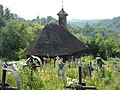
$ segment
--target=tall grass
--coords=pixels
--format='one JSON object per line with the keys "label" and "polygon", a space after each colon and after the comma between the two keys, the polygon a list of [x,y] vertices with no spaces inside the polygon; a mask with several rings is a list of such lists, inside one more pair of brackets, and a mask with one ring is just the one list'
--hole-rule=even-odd
{"label": "tall grass", "polygon": [[[66,63],[64,67],[65,75],[63,80],[62,77],[58,77],[58,69],[53,67],[53,61],[50,65],[49,63],[44,65],[43,66],[42,68],[38,68],[34,71],[32,76],[33,80],[31,82],[31,73],[29,68],[27,67],[19,66],[20,70],[16,72],[19,74],[20,84],[21,90],[66,90],[65,85],[66,87],[66,80],[68,77],[73,78],[79,79],[78,78],[78,66],[82,60],[86,63],[90,61],[92,61],[95,59],[91,56],[86,56],[86,57],[79,59],[79,63],[75,65],[77,66],[76,67],[68,68],[68,62],[67,65]],[[98,90],[120,90],[120,76],[119,78],[120,71],[119,73],[119,65],[112,65],[110,62],[106,61],[104,67],[104,73],[105,73],[104,77],[101,77],[101,72],[93,71],[92,70],[92,75],[91,79],[89,76],[84,77],[82,81],[86,83],[86,85],[91,86],[96,86]],[[10,86],[16,86],[16,82],[12,74],[8,73],[7,76],[7,84],[8,82]]]}

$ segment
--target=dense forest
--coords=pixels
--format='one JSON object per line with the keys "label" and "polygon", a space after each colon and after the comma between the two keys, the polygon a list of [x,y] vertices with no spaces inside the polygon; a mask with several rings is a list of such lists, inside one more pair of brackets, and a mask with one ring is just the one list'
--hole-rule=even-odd
{"label": "dense forest", "polygon": [[[57,20],[54,17],[50,16],[40,18],[39,16],[32,20],[26,20],[20,17],[16,14],[10,13],[12,12],[8,9],[10,8],[4,8],[1,4],[0,6],[0,57],[3,58],[13,60],[18,60],[24,58],[24,51],[26,48],[36,36],[38,30],[42,30],[42,29],[46,24],[50,23],[57,24]],[[96,22],[94,22],[94,24],[90,24],[90,21],[88,22],[84,22],[84,25],[78,25],[78,23],[73,25],[69,23],[68,26],[68,30],[76,36],[76,37],[84,42],[88,48],[88,54],[95,56],[99,55],[100,53],[101,57],[107,60],[108,57],[118,57],[120,54],[120,27],[119,23],[120,21],[120,17],[116,17],[116,18],[105,20],[99,20],[101,21],[96,20]],[[91,23],[93,23],[93,22],[92,20]]]}
{"label": "dense forest", "polygon": [[120,16],[118,17],[114,17],[113,19],[109,19],[101,20],[100,22],[95,24],[97,26],[102,26],[107,28],[111,28],[120,29]]}
{"label": "dense forest", "polygon": [[90,51],[89,51],[93,56],[97,56],[95,55],[99,54],[105,59],[107,59],[107,57],[115,57],[119,56],[120,52],[120,45],[119,41],[120,35],[120,28],[117,27],[120,26],[119,21],[120,23],[120,17],[114,17],[116,18],[105,20],[101,20],[98,22],[97,22],[92,25],[88,24],[90,23],[89,21],[83,26],[85,27],[76,27],[68,25],[70,32],[71,32],[78,38],[84,42],[88,47]]}

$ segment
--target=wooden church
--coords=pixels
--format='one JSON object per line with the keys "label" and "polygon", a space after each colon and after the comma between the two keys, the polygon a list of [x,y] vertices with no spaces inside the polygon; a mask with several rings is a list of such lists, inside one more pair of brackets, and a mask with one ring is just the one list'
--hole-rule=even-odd
{"label": "wooden church", "polygon": [[37,36],[32,42],[29,47],[25,50],[25,54],[29,57],[31,55],[39,56],[42,60],[43,57],[54,57],[58,56],[63,58],[64,60],[68,58],[68,57],[75,56],[79,56],[83,53],[85,52],[86,48],[85,44],[81,41],[77,39],[74,35],[69,32],[67,28],[67,18],[68,14],[65,12],[63,8],[62,9],[57,15],[59,16],[59,25],[51,24],[47,24],[39,34],[37,34]]}

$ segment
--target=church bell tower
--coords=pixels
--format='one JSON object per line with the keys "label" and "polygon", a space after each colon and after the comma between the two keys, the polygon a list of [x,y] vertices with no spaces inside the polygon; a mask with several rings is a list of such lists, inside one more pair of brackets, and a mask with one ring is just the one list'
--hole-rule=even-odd
{"label": "church bell tower", "polygon": [[64,10],[62,6],[62,10],[57,14],[59,17],[59,25],[63,26],[67,31],[67,17],[68,15]]}

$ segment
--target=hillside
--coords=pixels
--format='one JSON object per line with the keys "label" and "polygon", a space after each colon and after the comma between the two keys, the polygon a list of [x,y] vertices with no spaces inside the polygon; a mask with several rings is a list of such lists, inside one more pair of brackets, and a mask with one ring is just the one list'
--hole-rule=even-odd
{"label": "hillside", "polygon": [[97,26],[102,26],[108,28],[112,28],[119,29],[120,27],[120,15],[119,17],[115,17],[112,19],[102,19],[104,20],[99,19],[85,20],[73,19],[68,21],[68,24],[75,27],[79,27],[77,26],[81,27],[85,26],[86,22],[87,23],[92,26],[92,25]]}
{"label": "hillside", "polygon": [[88,25],[93,25],[99,22],[101,20],[99,19],[86,20],[82,20],[76,19],[71,19],[73,20],[69,20],[68,23],[70,25],[76,27],[80,26],[81,27],[85,26],[86,23],[90,24]]}
{"label": "hillside", "polygon": [[119,29],[120,27],[120,16],[118,17],[114,17],[113,19],[109,19],[101,20],[96,24],[94,25],[101,26],[108,28],[114,28]]}

